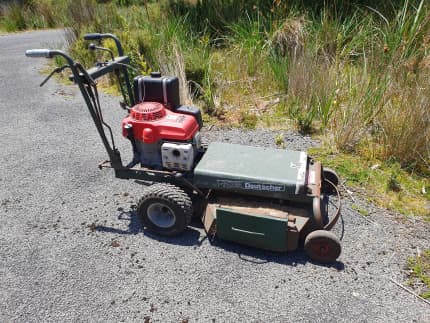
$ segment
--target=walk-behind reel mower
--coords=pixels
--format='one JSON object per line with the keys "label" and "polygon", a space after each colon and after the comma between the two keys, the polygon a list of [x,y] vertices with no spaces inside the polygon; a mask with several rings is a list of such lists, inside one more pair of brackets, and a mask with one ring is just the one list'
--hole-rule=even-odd
{"label": "walk-behind reel mower", "polygon": [[[200,217],[208,236],[268,250],[282,252],[295,250],[303,240],[308,256],[316,261],[326,263],[335,261],[341,253],[341,246],[337,237],[330,231],[340,216],[340,199],[336,174],[308,156],[306,152],[254,147],[216,142],[203,146],[200,131],[203,125],[200,110],[196,107],[181,105],[179,95],[179,82],[177,77],[163,77],[157,71],[148,76],[137,76],[131,83],[127,71],[128,57],[124,55],[120,41],[113,34],[85,34],[85,40],[99,41],[107,38],[114,39],[119,56],[115,58],[111,50],[112,58],[87,70],[61,50],[38,49],[26,50],[26,56],[51,58],[61,55],[68,64],[54,70],[41,85],[55,73],[68,68],[73,72],[70,77],[79,88],[110,159],[99,164],[99,168],[113,168],[116,178],[138,180],[148,183],[138,204],[137,214],[145,228],[156,235],[169,236],[181,234],[187,227],[193,217]],[[113,72],[118,78],[124,101],[121,105],[127,112],[121,124],[122,136],[130,141],[133,158],[127,165],[123,164],[120,153],[115,145],[112,129],[104,120],[98,96],[96,79]],[[109,50],[90,43],[89,50]],[[335,207],[329,207],[335,200]]]}

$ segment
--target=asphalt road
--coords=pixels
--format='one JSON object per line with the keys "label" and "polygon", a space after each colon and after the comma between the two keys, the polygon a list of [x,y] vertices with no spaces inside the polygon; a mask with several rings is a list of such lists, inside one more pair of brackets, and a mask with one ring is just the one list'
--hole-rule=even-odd
{"label": "asphalt road", "polygon": [[[190,227],[180,238],[163,239],[152,236],[141,229],[132,209],[144,188],[132,181],[115,180],[111,171],[101,171],[95,166],[107,157],[76,87],[62,85],[53,80],[40,89],[39,84],[44,76],[39,73],[46,65],[46,59],[31,59],[24,56],[25,49],[62,46],[62,33],[58,31],[39,31],[0,36],[0,148],[0,322],[9,322],[218,322],[430,322],[430,307],[390,281],[405,282],[404,267],[408,256],[430,245],[428,226],[418,222],[411,230],[412,220],[397,221],[393,215],[356,200],[355,204],[370,209],[371,215],[366,219],[353,210],[348,196],[344,197],[344,219],[343,251],[338,263],[332,266],[323,266],[310,262],[302,250],[287,255],[265,252],[228,243],[210,244],[199,226]],[[268,131],[246,132],[232,130],[207,133],[209,140],[223,140],[273,146],[276,134]],[[121,146],[128,150],[128,143],[120,137],[120,121],[124,114],[114,97],[102,96],[106,119],[111,120]],[[311,139],[289,133],[286,139],[289,146],[309,144]],[[339,224],[335,232],[341,233]]]}

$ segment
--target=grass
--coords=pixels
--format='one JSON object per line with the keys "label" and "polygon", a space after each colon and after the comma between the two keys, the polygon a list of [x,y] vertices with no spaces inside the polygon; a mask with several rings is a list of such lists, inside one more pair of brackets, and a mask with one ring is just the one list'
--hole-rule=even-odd
{"label": "grass", "polygon": [[358,212],[363,216],[368,216],[370,212],[365,209],[355,204],[353,204],[352,203],[351,208]]}
{"label": "grass", "polygon": [[25,0],[17,1],[11,1],[0,4],[0,31],[4,31],[8,32],[32,29],[50,28],[64,26],[66,20],[67,4],[67,0],[41,0],[37,1]]}
{"label": "grass", "polygon": [[428,249],[423,251],[421,255],[410,257],[408,261],[408,265],[410,277],[409,282],[412,285],[416,286],[420,291],[419,293],[422,298],[430,300],[430,249]]}
{"label": "grass", "polygon": [[[71,46],[71,54],[88,67],[97,58],[87,50],[88,43],[81,39],[85,32],[112,32],[122,40],[125,52],[131,55],[132,65],[142,74],[155,70],[179,76],[182,102],[199,105],[205,111],[205,120],[250,128],[264,126],[295,129],[322,137],[329,152],[315,152],[337,169],[351,185],[360,186],[367,185],[373,201],[406,214],[419,214],[428,218],[428,199],[430,168],[430,33],[430,4],[422,0],[406,0],[376,3],[372,1],[358,0],[332,2],[255,0],[145,1],[24,0],[0,6],[0,28],[8,30],[70,26],[67,38]],[[114,48],[113,42],[105,41],[104,46]],[[374,170],[369,167],[381,165]]]}
{"label": "grass", "polygon": [[[430,181],[428,177],[420,176],[420,174],[412,174],[401,168],[397,162],[383,161],[376,159],[369,159],[355,155],[346,153],[341,153],[331,150],[327,147],[323,148],[319,148],[310,148],[309,153],[318,160],[322,161],[323,165],[334,169],[338,172],[345,184],[353,190],[354,194],[358,194],[380,206],[400,213],[406,216],[419,216],[429,223],[430,220]],[[361,210],[356,209],[361,213]]]}

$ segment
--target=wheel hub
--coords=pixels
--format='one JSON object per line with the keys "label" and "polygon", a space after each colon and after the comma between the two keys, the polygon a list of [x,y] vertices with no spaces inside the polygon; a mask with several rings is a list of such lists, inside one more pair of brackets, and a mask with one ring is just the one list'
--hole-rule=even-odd
{"label": "wheel hub", "polygon": [[162,228],[168,228],[172,227],[175,223],[176,220],[175,215],[171,208],[164,204],[158,203],[153,203],[148,207],[147,212],[148,217],[151,222],[155,225]]}
{"label": "wheel hub", "polygon": [[317,243],[315,246],[314,251],[318,254],[322,256],[326,256],[329,252],[329,247],[326,243],[322,242],[321,243]]}

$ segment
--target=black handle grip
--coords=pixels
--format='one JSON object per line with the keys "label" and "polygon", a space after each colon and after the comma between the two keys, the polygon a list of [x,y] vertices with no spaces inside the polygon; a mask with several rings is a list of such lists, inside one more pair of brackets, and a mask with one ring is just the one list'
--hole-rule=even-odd
{"label": "black handle grip", "polygon": [[103,34],[97,33],[91,33],[84,35],[84,40],[99,40],[103,38],[102,35]]}

